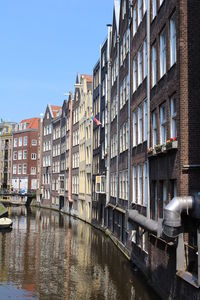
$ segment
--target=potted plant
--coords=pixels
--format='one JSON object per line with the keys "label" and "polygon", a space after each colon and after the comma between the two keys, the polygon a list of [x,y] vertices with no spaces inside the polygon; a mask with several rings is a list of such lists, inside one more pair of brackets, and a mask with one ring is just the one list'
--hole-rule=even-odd
{"label": "potted plant", "polygon": [[147,148],[149,149],[147,150],[148,156],[151,156],[155,154],[154,148],[153,147],[149,147],[151,148]]}
{"label": "potted plant", "polygon": [[155,149],[156,153],[160,153],[162,149],[162,145],[158,144],[156,146],[155,144]]}
{"label": "potted plant", "polygon": [[172,149],[176,149],[178,146],[178,142],[176,137],[174,138],[169,138],[171,139],[167,140],[166,145],[166,149],[168,150]]}

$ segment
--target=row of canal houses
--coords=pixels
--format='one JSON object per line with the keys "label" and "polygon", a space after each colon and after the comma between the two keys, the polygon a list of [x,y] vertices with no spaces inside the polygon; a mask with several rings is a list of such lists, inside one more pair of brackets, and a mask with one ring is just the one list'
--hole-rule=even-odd
{"label": "row of canal houses", "polygon": [[[199,57],[200,49],[200,25],[199,21],[200,2],[196,0],[114,0],[113,23],[107,25],[107,36],[100,49],[100,57],[94,67],[92,76],[83,74],[77,75],[74,91],[69,93],[68,99],[64,101],[62,106],[47,105],[44,116],[38,120],[37,169],[37,202],[42,206],[59,209],[105,230],[118,245],[146,275],[162,298],[199,299],[200,273],[199,246],[200,237],[199,222],[200,216],[197,201],[200,189],[199,179],[200,175],[200,117],[199,93],[200,79],[199,73],[200,67]],[[166,209],[174,197],[175,204],[171,211]],[[16,171],[11,177],[17,176]]]}

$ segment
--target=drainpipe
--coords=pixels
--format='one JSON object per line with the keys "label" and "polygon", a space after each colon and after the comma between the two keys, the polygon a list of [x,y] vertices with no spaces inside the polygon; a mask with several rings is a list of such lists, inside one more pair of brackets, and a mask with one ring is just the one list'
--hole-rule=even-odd
{"label": "drainpipe", "polygon": [[130,206],[130,189],[131,185],[130,178],[130,174],[131,158],[131,154],[130,147],[131,149],[130,138],[131,127],[130,118],[130,113],[131,107],[130,102],[131,104],[130,86],[130,80],[131,62],[131,54],[130,50],[131,42],[130,43],[131,37],[131,32],[130,28],[131,24],[131,9],[132,9],[130,1],[129,2],[129,12],[128,29],[129,40],[128,51],[128,96],[128,126],[129,130],[128,139],[128,209]]}
{"label": "drainpipe", "polygon": [[116,205],[118,204],[119,198],[119,181],[118,183],[119,177],[119,80],[120,62],[119,47],[120,37],[121,36],[117,35],[117,50],[118,68],[117,85],[117,98],[116,96],[117,102],[117,149],[116,166],[116,175],[117,179],[116,196]]}
{"label": "drainpipe", "polygon": [[[110,155],[111,157],[110,147],[111,139],[110,141],[111,135],[110,136],[111,124],[111,108],[110,110],[111,102],[111,68],[110,49],[110,40],[112,28],[112,25],[108,24],[107,26],[108,30],[107,49],[107,75],[108,73],[107,79],[108,83],[107,84],[107,114],[108,120],[107,124],[104,125],[107,126],[107,161],[106,180],[106,206],[107,206],[110,200]],[[106,209],[106,226],[108,226],[108,209]]]}
{"label": "drainpipe", "polygon": [[[147,106],[148,122],[147,141],[147,150],[150,146],[150,1],[147,1],[147,42],[147,83]],[[147,169],[148,193],[148,202],[147,213],[147,217],[150,218],[150,192],[149,167],[149,160],[147,156]]]}

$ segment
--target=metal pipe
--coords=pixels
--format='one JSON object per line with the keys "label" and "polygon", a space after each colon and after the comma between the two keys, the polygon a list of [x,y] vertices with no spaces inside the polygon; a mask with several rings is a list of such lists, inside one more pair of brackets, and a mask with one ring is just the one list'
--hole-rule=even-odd
{"label": "metal pipe", "polygon": [[141,226],[143,228],[150,232],[155,233],[157,234],[158,230],[158,222],[155,221],[144,216],[140,214],[139,214],[137,210],[128,210],[128,218],[129,220],[134,222]]}
{"label": "metal pipe", "polygon": [[181,225],[181,214],[183,211],[187,211],[187,212],[194,207],[194,198],[190,196],[185,196],[187,197],[174,197],[164,209],[164,210],[163,231],[166,236],[174,238],[177,237],[180,232]]}

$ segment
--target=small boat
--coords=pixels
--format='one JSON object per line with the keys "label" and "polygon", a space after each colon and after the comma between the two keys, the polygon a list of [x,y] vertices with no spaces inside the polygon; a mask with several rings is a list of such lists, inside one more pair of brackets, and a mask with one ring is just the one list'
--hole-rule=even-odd
{"label": "small boat", "polygon": [[11,219],[4,217],[2,218],[0,218],[0,229],[4,228],[8,228],[12,226],[12,222],[13,223]]}

